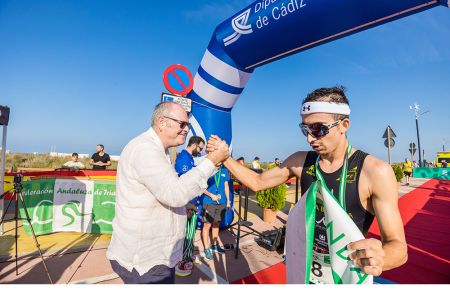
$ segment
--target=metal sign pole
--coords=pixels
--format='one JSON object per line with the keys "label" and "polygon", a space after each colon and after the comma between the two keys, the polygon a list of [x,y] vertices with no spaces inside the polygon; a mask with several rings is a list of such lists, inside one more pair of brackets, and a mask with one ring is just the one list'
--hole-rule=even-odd
{"label": "metal sign pole", "polygon": [[388,125],[382,137],[387,139],[384,141],[385,148],[386,146],[388,150],[388,161],[390,165],[391,163],[391,147],[394,147],[395,145],[395,141],[396,140],[392,139],[396,137],[396,135],[390,126]]}
{"label": "metal sign pole", "polygon": [[390,139],[391,139],[390,132],[390,128],[388,125],[388,131],[387,129],[388,135],[388,161],[390,165],[391,163],[391,154],[390,150],[391,146]]}
{"label": "metal sign pole", "polygon": [[[3,125],[2,146],[1,164],[0,171],[0,196],[3,195],[4,191],[4,180],[5,174],[6,154],[6,144],[7,130],[7,126]],[[1,199],[0,202],[0,216],[3,216],[4,204],[3,199]],[[0,226],[0,234],[3,234],[3,222]]]}

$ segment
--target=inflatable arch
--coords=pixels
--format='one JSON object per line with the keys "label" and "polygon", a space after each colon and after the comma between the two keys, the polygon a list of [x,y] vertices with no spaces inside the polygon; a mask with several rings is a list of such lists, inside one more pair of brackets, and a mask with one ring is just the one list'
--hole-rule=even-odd
{"label": "inflatable arch", "polygon": [[365,1],[343,0],[257,0],[217,26],[211,39],[195,76],[193,89],[187,96],[193,100],[192,109],[193,113],[190,119],[192,125],[190,135],[197,135],[207,140],[214,133],[232,145],[231,111],[247,83],[255,68],[288,56],[343,37],[416,13],[441,5],[450,7],[450,0],[387,0]]}
{"label": "inflatable arch", "polygon": [[450,7],[450,0],[384,0],[366,1],[344,0],[257,0],[217,26],[211,39],[195,76],[193,89],[188,96],[192,101],[191,130],[187,138],[193,135],[200,136],[206,140],[212,134],[216,134],[232,146],[231,110],[245,87],[255,68],[288,56],[343,37],[413,14],[441,5]]}

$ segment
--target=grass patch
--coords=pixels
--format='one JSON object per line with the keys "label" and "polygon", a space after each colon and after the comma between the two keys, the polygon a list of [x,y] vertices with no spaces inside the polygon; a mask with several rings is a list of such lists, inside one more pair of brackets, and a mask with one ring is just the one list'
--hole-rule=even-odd
{"label": "grass patch", "polygon": [[[6,155],[6,163],[5,168],[6,172],[16,172],[18,167],[29,168],[42,168],[57,169],[62,167],[67,161],[71,160],[71,156],[61,157],[51,156],[47,154],[41,154],[19,153],[10,153]],[[93,166],[89,165],[90,157],[85,158],[79,158],[78,160],[84,164],[88,170]],[[109,170],[116,170],[118,162],[111,160],[111,166],[106,167]],[[1,154],[0,159],[1,161]]]}

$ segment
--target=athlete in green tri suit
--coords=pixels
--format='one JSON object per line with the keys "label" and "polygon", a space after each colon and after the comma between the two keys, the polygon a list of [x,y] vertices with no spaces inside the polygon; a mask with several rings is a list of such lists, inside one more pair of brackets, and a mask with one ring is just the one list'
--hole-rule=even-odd
{"label": "athlete in green tri suit", "polygon": [[[399,267],[407,261],[407,246],[402,222],[398,207],[398,186],[392,169],[389,164],[370,155],[362,154],[359,150],[352,148],[347,156],[351,166],[347,175],[347,186],[351,188],[348,184],[353,166],[360,166],[355,173],[359,174],[357,186],[344,192],[344,199],[348,200],[350,194],[357,194],[353,200],[359,204],[362,211],[367,213],[356,220],[355,216],[349,215],[357,225],[363,224],[365,230],[371,225],[364,223],[376,217],[380,228],[381,240],[372,238],[360,240],[347,245],[349,250],[357,250],[348,256],[366,274],[378,276],[384,271]],[[313,151],[314,155],[319,156],[318,165],[322,174],[340,174],[347,155],[347,149],[351,148],[347,139],[347,132],[350,126],[349,114],[350,109],[344,88],[339,87],[317,89],[311,93],[304,99],[300,110],[302,120],[300,127]],[[273,187],[283,183],[293,176],[302,177],[302,172],[310,169],[304,166],[309,152],[300,151],[290,155],[280,166],[259,174],[241,165],[230,157],[223,163],[235,177],[252,190],[257,191]],[[212,152],[224,143],[216,136],[212,136],[207,142],[207,152]],[[297,270],[287,268],[288,275]]]}

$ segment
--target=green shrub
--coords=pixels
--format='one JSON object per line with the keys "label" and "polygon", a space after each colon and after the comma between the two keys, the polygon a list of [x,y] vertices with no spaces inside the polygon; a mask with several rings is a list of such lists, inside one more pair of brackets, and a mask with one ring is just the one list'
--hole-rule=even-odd
{"label": "green shrub", "polygon": [[397,182],[399,182],[403,179],[404,175],[404,174],[401,167],[398,165],[392,165],[392,168],[394,172]]}
{"label": "green shrub", "polygon": [[[285,205],[287,187],[285,183],[278,186],[271,188],[259,191],[256,192],[256,195],[258,203],[261,208],[271,209],[275,211],[281,210]],[[275,165],[269,167],[271,168],[275,167]]]}
{"label": "green shrub", "polygon": [[275,211],[281,210],[285,205],[286,193],[286,183],[285,185],[284,183],[280,185],[272,188],[263,190],[256,192],[256,195],[258,203],[261,208],[265,208],[269,209],[269,208]]}

